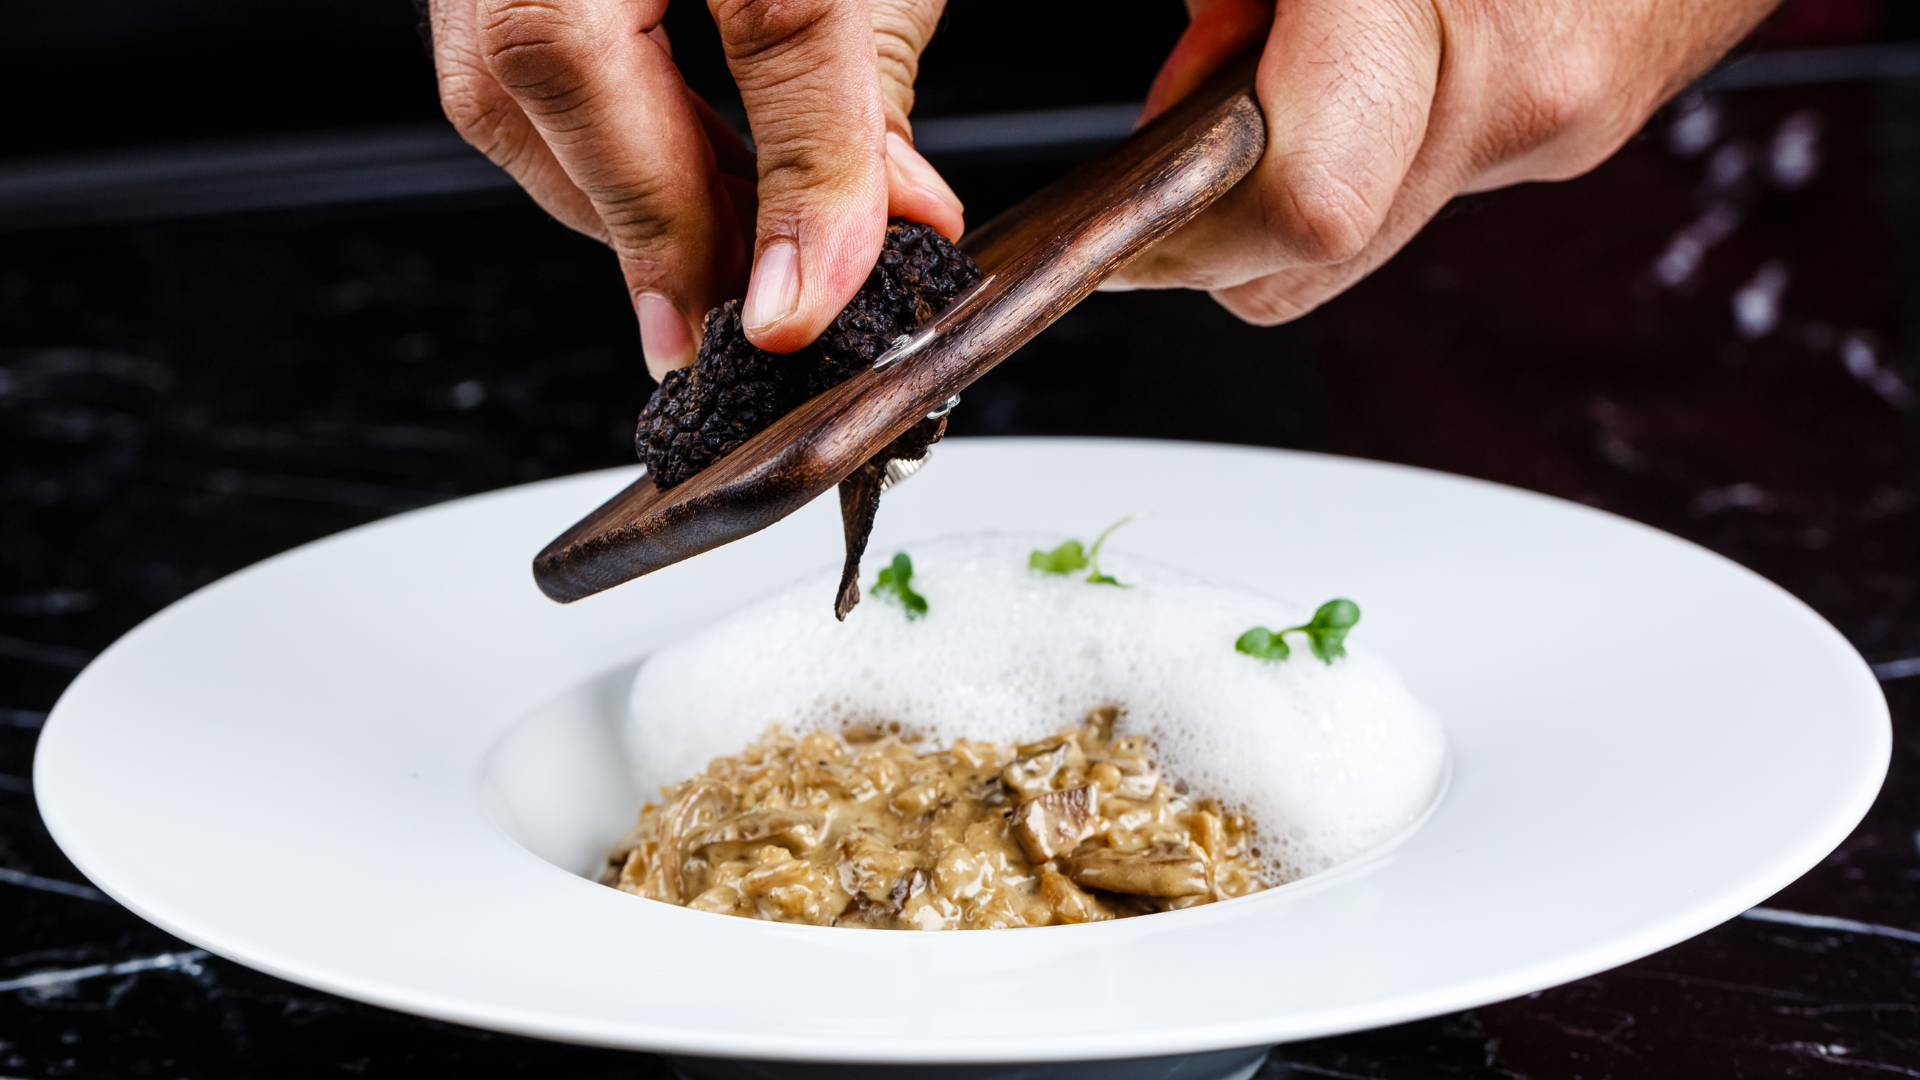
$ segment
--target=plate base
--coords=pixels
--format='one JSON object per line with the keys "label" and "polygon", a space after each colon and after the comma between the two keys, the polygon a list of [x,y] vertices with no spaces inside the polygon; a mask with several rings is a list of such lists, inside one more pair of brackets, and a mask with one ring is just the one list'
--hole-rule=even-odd
{"label": "plate base", "polygon": [[1101,1061],[959,1066],[859,1065],[751,1061],[669,1056],[666,1060],[682,1080],[911,1080],[1249,1080],[1259,1071],[1271,1048],[1263,1046],[1197,1054]]}

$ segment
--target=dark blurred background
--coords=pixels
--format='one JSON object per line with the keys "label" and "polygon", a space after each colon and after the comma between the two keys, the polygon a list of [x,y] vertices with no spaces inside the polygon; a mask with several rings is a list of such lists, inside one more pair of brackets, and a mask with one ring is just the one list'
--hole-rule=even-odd
{"label": "dark blurred background", "polygon": [[[0,24],[0,85],[11,102],[0,177],[0,1078],[656,1074],[652,1059],[485,1034],[345,1002],[202,956],[88,888],[40,827],[28,778],[39,724],[75,671],[123,631],[194,588],[277,551],[392,513],[518,482],[631,462],[631,422],[650,387],[613,257],[552,222],[446,128],[408,0],[73,0],[9,8]],[[1190,293],[1096,295],[969,391],[953,422],[958,434],[1095,434],[1208,440],[1325,450],[1462,472],[1586,502],[1676,532],[1756,568],[1813,604],[1877,664],[1896,712],[1896,756],[1888,787],[1867,821],[1830,860],[1767,904],[1789,921],[1742,919],[1634,965],[1528,998],[1400,1028],[1280,1048],[1265,1074],[1364,1078],[1920,1076],[1920,697],[1904,680],[1920,673],[1920,447],[1913,348],[1920,334],[1920,9],[1912,0],[1796,0],[1591,176],[1460,199],[1398,258],[1347,295],[1294,325],[1254,329]],[[926,58],[915,122],[921,144],[981,222],[1123,132],[1184,15],[1173,0],[1103,6],[958,0]],[[682,3],[667,22],[690,82],[738,115],[705,11]]]}

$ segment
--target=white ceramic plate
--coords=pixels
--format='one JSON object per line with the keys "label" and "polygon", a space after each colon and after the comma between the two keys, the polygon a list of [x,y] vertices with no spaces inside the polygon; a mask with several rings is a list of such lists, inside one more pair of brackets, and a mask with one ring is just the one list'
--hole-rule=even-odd
{"label": "white ceramic plate", "polygon": [[1887,709],[1871,672],[1835,630],[1783,591],[1728,561],[1658,532],[1570,503],[1418,470],[1313,455],[1181,444],[1083,440],[954,441],[922,475],[886,497],[874,557],[916,539],[993,527],[1084,537],[1128,510],[1155,509],[1115,544],[1307,603],[1342,594],[1363,603],[1362,640],[1391,659],[1448,725],[1456,765],[1451,790],[1426,824],[1382,855],[1250,899],[1116,923],[1007,932],[908,933],[783,926],[709,915],[635,899],[580,878],[638,806],[611,736],[634,660],[808,570],[839,561],[840,527],[830,498],[759,535],[569,607],[549,603],[530,581],[529,557],[553,535],[634,477],[624,469],[526,486],[408,514],[292,551],[203,589],[138,627],[87,669],[58,704],[40,741],[35,790],[55,838],[93,882],[145,918],[215,953],[314,987],[451,1021],[582,1042],[698,1054],[841,1062],[1047,1061],[1181,1053],[1326,1035],[1474,1006],[1568,981],[1653,952],[1734,916],[1812,866],[1847,834],[1876,794],[1890,753]]}

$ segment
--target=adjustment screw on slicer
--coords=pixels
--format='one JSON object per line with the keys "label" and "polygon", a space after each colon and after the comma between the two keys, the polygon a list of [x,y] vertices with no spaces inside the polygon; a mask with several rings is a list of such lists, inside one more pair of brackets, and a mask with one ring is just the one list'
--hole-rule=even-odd
{"label": "adjustment screw on slicer", "polygon": [[924,455],[917,459],[901,459],[897,458],[889,460],[884,468],[880,490],[884,494],[917,472],[931,459],[932,453],[930,448]]}
{"label": "adjustment screw on slicer", "polygon": [[[933,451],[929,448],[920,458],[914,459],[891,458],[884,467],[880,490],[884,494],[921,469],[931,458]],[[960,396],[956,393],[927,415],[926,420],[936,420],[948,414],[960,401]]]}

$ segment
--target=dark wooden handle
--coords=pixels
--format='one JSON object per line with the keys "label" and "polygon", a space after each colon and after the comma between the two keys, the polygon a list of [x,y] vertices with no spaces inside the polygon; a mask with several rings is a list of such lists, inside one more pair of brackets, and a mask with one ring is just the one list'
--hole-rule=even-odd
{"label": "dark wooden handle", "polygon": [[1131,136],[991,221],[963,244],[989,277],[976,293],[954,305],[929,343],[886,367],[861,372],[839,386],[818,395],[695,476],[663,492],[644,476],[554,540],[534,559],[534,576],[543,592],[556,601],[571,602],[758,531],[788,515],[835,485],[932,410],[991,369],[1152,244],[1187,222],[1246,175],[1265,151],[1264,119],[1251,91],[1256,57],[1249,56]]}

